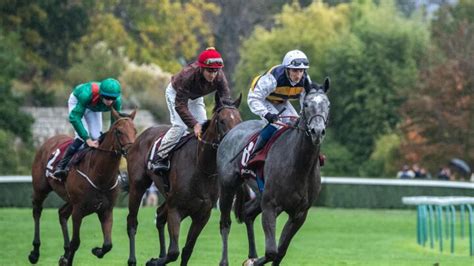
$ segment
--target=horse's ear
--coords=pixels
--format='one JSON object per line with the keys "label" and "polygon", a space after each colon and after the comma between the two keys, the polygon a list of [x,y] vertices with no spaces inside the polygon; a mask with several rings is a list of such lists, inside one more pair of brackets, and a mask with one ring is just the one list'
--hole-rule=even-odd
{"label": "horse's ear", "polygon": [[129,116],[133,121],[137,112],[137,107],[135,107],[135,108]]}
{"label": "horse's ear", "polygon": [[324,82],[323,89],[326,94],[329,90],[330,86],[330,78],[328,77],[326,77]]}
{"label": "horse's ear", "polygon": [[239,108],[240,104],[241,104],[242,94],[243,93],[240,93],[239,97],[235,102],[234,100],[233,106],[236,106],[234,107]]}
{"label": "horse's ear", "polygon": [[115,120],[117,120],[121,117],[119,113],[115,110],[113,106],[111,106],[111,110],[112,116]]}
{"label": "horse's ear", "polygon": [[220,97],[217,91],[215,94],[215,103],[216,107],[219,107],[223,105]]}

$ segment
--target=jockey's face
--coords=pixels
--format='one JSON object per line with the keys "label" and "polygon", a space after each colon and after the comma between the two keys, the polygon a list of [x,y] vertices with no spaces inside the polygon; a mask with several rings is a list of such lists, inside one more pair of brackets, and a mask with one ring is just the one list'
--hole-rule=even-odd
{"label": "jockey's face", "polygon": [[216,68],[204,68],[203,71],[203,75],[205,79],[209,82],[212,82],[216,77],[218,73],[218,69]]}
{"label": "jockey's face", "polygon": [[111,107],[115,100],[110,99],[102,98],[103,103],[108,107]]}
{"label": "jockey's face", "polygon": [[304,69],[297,69],[289,68],[288,71],[288,75],[291,81],[297,83],[302,79],[304,73]]}

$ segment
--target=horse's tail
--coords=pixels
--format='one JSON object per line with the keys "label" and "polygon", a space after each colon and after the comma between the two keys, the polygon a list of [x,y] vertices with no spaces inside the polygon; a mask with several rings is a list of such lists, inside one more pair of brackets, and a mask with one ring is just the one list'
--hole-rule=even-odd
{"label": "horse's tail", "polygon": [[250,196],[249,189],[245,183],[238,188],[236,192],[236,196],[234,204],[234,212],[238,223],[240,223],[244,222],[245,218],[245,203],[249,201],[250,200]]}

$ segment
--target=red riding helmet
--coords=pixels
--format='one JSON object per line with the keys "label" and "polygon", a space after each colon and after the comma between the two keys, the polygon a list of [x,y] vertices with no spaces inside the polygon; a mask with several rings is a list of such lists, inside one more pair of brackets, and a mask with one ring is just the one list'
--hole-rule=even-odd
{"label": "red riding helmet", "polygon": [[198,64],[200,67],[207,68],[223,68],[224,65],[222,57],[218,51],[213,47],[209,47],[200,54],[198,58]]}

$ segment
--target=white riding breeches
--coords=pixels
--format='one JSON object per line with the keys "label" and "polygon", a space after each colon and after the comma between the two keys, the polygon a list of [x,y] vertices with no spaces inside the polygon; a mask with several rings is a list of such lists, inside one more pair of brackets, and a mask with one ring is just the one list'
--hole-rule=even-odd
{"label": "white riding breeches", "polygon": [[[94,140],[98,140],[101,134],[103,122],[102,124],[102,113],[100,112],[94,112],[89,109],[86,109],[82,118],[82,122],[90,137]],[[68,102],[68,106],[69,114],[75,108],[78,102],[77,98],[71,93]],[[75,138],[80,138],[76,131],[75,133]]]}
{"label": "white riding breeches", "polygon": [[[158,156],[162,158],[166,158],[170,150],[177,144],[180,139],[185,133],[188,127],[183,121],[175,109],[175,104],[176,92],[171,83],[167,87],[165,94],[167,104],[170,116],[171,127],[164,136],[161,142],[160,148],[158,152]],[[200,97],[193,100],[189,99],[188,102],[188,109],[194,117],[198,122],[198,123],[203,124],[207,119],[204,101],[203,97]]]}

